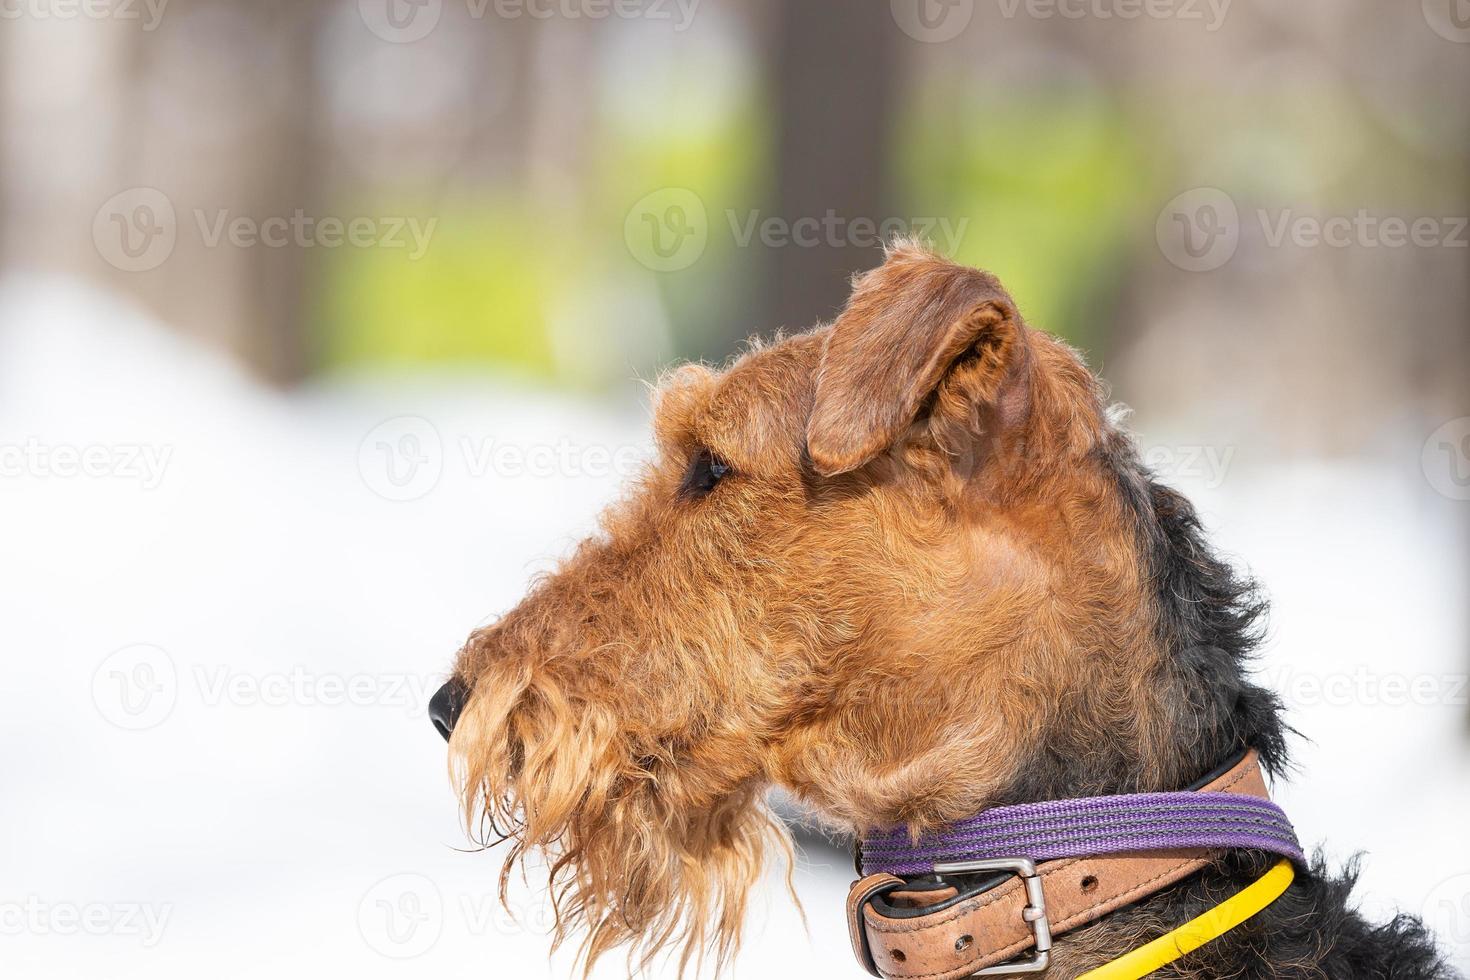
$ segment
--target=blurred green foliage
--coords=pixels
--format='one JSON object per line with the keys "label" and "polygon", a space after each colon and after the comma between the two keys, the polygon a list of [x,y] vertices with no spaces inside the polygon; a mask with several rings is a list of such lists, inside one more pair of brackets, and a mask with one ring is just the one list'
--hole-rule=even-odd
{"label": "blurred green foliage", "polygon": [[[657,369],[659,361],[700,356],[731,330],[755,267],[750,255],[742,255],[724,229],[724,210],[751,198],[767,165],[767,135],[753,96],[721,119],[660,127],[657,140],[604,127],[589,140],[594,166],[579,202],[502,197],[464,200],[451,196],[398,213],[439,216],[427,253],[412,261],[403,249],[339,249],[327,256],[319,313],[318,365],[326,369],[388,363],[479,363],[535,377],[580,384],[618,381]],[[665,315],[677,329],[670,349],[630,351],[623,363],[567,363],[585,348],[588,358],[607,355],[606,342],[552,344],[551,321],[573,296],[613,296],[629,277],[655,283]],[[693,266],[675,273],[653,274],[637,263],[622,235],[629,207],[649,192],[664,187],[689,187],[705,202],[711,229],[707,250]],[[612,310],[603,318],[570,326],[590,333],[619,329]],[[380,204],[359,213],[384,213]]]}
{"label": "blurred green foliage", "polygon": [[[910,211],[968,221],[952,258],[997,273],[1032,325],[1054,332],[1087,349],[1100,346],[1112,317],[1114,283],[1125,281],[1120,269],[1134,249],[1129,235],[1149,206],[1152,182],[1143,150],[1126,117],[1093,89],[1031,87],[1000,91],[936,73],[909,111],[900,115],[907,123],[896,142],[897,168]],[[967,93],[957,104],[953,93]]]}
{"label": "blurred green foliage", "polygon": [[[615,382],[654,370],[660,361],[728,350],[730,338],[782,326],[749,321],[762,259],[759,248],[741,248],[729,226],[731,213],[747,221],[755,202],[771,199],[771,125],[758,92],[727,102],[723,117],[637,129],[606,116],[588,140],[591,166],[576,201],[456,193],[397,212],[438,217],[430,248],[416,261],[404,249],[339,249],[326,256],[320,303],[318,365],[329,368],[388,363],[485,363],[533,377],[574,384]],[[1124,115],[1093,87],[1027,85],[1004,90],[934,71],[899,116],[893,163],[905,216],[945,219],[958,232],[953,258],[998,273],[1032,324],[1061,334],[1086,349],[1101,346],[1116,303],[1112,284],[1128,280],[1121,266],[1134,251],[1128,234],[1152,203],[1147,155]],[[638,264],[622,237],[629,208],[645,194],[668,186],[692,189],[705,204],[710,237],[699,261],[676,273],[653,273]],[[617,331],[625,309],[600,309],[631,282],[650,284],[672,336],[656,351],[628,329],[641,348],[611,347],[597,332]],[[585,298],[566,326],[568,298]],[[574,335],[552,342],[553,325]],[[384,213],[380,203],[359,213]]]}
{"label": "blurred green foliage", "polygon": [[757,259],[749,249],[741,249],[727,231],[726,210],[745,210],[751,201],[766,199],[772,156],[768,118],[764,114],[760,93],[751,91],[724,118],[691,127],[670,126],[655,139],[629,139],[615,131],[603,131],[598,156],[606,165],[598,168],[596,238],[609,255],[616,255],[615,275],[649,275],[634,259],[621,236],[629,207],[652,190],[669,187],[688,188],[699,196],[705,207],[709,238],[704,252],[692,266],[674,273],[655,274],[656,285],[674,332],[672,348],[664,354],[673,360],[698,359],[728,347],[728,337],[764,330],[762,325],[749,323],[749,299],[759,273]]}
{"label": "blurred green foliage", "polygon": [[338,367],[367,363],[490,362],[533,375],[551,375],[555,368],[546,331],[544,299],[557,287],[560,269],[549,241],[522,231],[533,225],[520,202],[507,199],[445,202],[432,207],[404,208],[398,213],[439,216],[429,247],[423,256],[414,260],[406,250],[375,248],[334,250],[326,259],[319,322],[324,330],[317,358],[327,366]]}

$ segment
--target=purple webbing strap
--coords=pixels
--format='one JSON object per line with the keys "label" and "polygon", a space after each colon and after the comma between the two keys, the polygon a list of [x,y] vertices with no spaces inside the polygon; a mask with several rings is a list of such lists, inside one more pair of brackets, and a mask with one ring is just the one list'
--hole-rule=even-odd
{"label": "purple webbing strap", "polygon": [[1249,796],[1217,792],[1166,792],[1098,797],[996,807],[913,842],[906,827],[862,839],[863,874],[919,875],[932,872],[936,864],[986,859],[1024,857],[1039,861],[1130,852],[1182,849],[1246,849],[1266,851],[1305,863],[1295,832],[1283,811],[1271,801]]}

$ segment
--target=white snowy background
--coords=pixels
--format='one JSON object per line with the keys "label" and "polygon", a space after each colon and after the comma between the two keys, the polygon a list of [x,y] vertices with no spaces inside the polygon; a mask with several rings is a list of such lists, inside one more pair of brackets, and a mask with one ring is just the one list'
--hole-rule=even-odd
{"label": "white snowy background", "polygon": [[[498,854],[466,853],[446,775],[444,746],[425,718],[425,705],[468,629],[512,605],[529,579],[585,533],[647,437],[643,410],[585,402],[471,375],[342,380],[289,395],[271,392],[106,295],[66,281],[16,277],[0,286],[0,446],[7,447],[0,506],[0,976],[30,978],[307,977],[568,977],[570,956],[547,960],[546,904],[533,887],[514,892],[515,922],[493,900]],[[1461,967],[1470,967],[1470,755],[1466,748],[1466,583],[1458,507],[1425,476],[1415,434],[1402,457],[1371,465],[1310,461],[1269,469],[1217,455],[1217,467],[1187,464],[1183,450],[1166,452],[1222,545],[1260,575],[1274,599],[1273,633],[1260,671],[1290,702],[1300,773],[1277,791],[1305,839],[1340,859],[1364,852],[1361,900],[1373,916],[1399,909],[1427,915]],[[851,872],[835,850],[808,850],[796,877],[808,927],[774,880],[756,909],[736,977],[860,976],[847,951],[840,902]],[[622,975],[614,957],[597,974]]]}

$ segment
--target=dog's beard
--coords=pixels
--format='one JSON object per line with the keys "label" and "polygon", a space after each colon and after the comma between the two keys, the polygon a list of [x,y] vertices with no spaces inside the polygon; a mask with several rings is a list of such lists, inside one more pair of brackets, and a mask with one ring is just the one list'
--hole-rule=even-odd
{"label": "dog's beard", "polygon": [[789,886],[792,850],[785,828],[766,808],[760,786],[749,785],[720,796],[716,805],[690,803],[681,791],[685,773],[668,750],[629,734],[607,706],[570,699],[562,691],[523,672],[519,677],[497,676],[468,706],[456,726],[451,745],[451,772],[461,790],[466,827],[484,846],[507,842],[507,855],[500,874],[499,897],[509,912],[508,884],[513,869],[535,853],[545,860],[554,915],[552,950],[580,934],[578,955],[587,971],[603,953],[626,945],[630,972],[644,970],[661,953],[677,954],[679,972],[706,961],[720,971],[737,952],[749,892],[762,875],[768,853],[784,856]]}

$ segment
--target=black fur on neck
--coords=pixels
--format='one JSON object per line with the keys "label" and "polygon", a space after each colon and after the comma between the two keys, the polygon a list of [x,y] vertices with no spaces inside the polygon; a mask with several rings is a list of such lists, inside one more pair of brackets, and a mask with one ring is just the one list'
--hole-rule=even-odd
{"label": "black fur on neck", "polygon": [[[1160,980],[1217,980],[1222,977],[1268,980],[1464,980],[1444,959],[1434,939],[1417,917],[1400,913],[1384,924],[1372,924],[1356,912],[1351,894],[1358,878],[1356,860],[1340,873],[1333,872],[1318,854],[1297,876],[1287,892],[1255,917],[1152,975]],[[1214,865],[1146,901],[1120,909],[1083,930],[1063,938],[1054,955],[1054,970],[1060,978],[1071,977],[1139,946],[1200,915],[1261,877],[1279,859],[1259,852],[1224,853]]]}
{"label": "black fur on neck", "polygon": [[[1141,462],[1128,436],[1118,431],[1097,460],[1111,474],[1136,525],[1138,549],[1146,564],[1157,621],[1156,640],[1165,655],[1151,684],[1169,707],[1169,731],[1155,732],[1147,751],[1165,751],[1148,777],[1137,739],[1120,738],[1109,744],[1082,744],[1067,726],[1058,726],[999,803],[1185,788],[1248,747],[1258,751],[1265,770],[1277,776],[1287,765],[1287,728],[1278,697],[1248,680],[1247,669],[1261,640],[1266,606],[1254,581],[1236,570],[1209,546],[1194,508],[1182,494],[1160,483]],[[1352,907],[1356,862],[1339,874],[1326,867],[1320,855],[1300,870],[1288,893],[1244,925],[1152,975],[1162,980],[1210,980],[1230,976],[1249,980],[1452,980],[1460,975],[1444,962],[1435,942],[1416,917],[1401,914],[1382,926],[1367,922]],[[1259,852],[1224,853],[1213,866],[1144,901],[1114,913],[1058,943],[1051,971],[1063,980],[1133,949],[1202,913],[1260,877],[1278,858]]]}
{"label": "black fur on neck", "polygon": [[1279,774],[1287,764],[1287,727],[1282,719],[1283,707],[1277,695],[1249,681],[1247,671],[1263,636],[1266,605],[1254,580],[1236,570],[1210,547],[1193,506],[1184,496],[1140,469],[1137,474],[1148,500],[1137,505],[1140,542],[1148,558],[1158,618],[1158,642],[1165,655],[1157,683],[1169,693],[1173,709],[1174,778],[1182,786],[1242,749],[1255,748],[1269,774]]}

